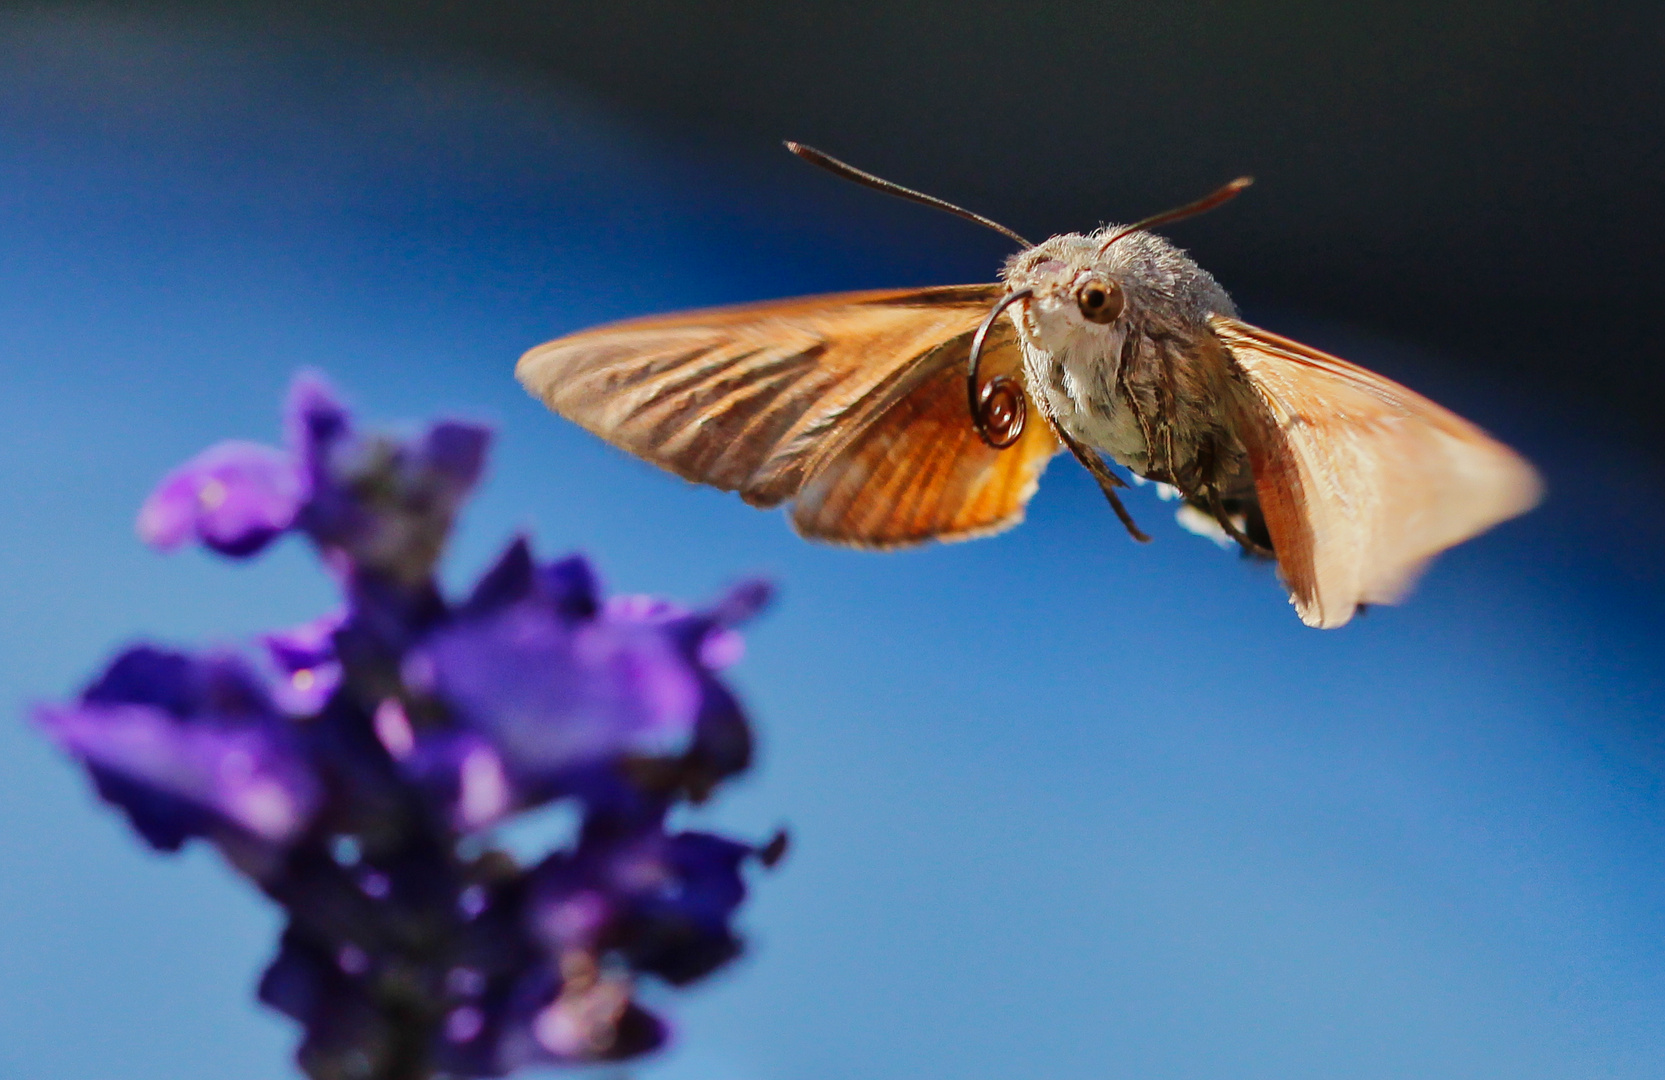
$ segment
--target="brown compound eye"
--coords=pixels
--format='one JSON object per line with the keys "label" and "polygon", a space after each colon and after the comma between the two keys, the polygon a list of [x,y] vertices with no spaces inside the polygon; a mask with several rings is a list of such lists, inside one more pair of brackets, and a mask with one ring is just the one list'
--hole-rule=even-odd
{"label": "brown compound eye", "polygon": [[1119,284],[1113,280],[1094,277],[1088,279],[1079,286],[1076,293],[1077,304],[1082,316],[1090,322],[1102,325],[1111,323],[1123,312],[1125,304],[1124,295]]}

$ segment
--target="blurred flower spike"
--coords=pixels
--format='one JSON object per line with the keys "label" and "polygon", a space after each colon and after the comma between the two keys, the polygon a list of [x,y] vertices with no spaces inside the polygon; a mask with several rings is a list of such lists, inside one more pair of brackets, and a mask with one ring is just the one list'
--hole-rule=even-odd
{"label": "blurred flower spike", "polygon": [[[38,726],[88,769],[100,795],[123,811],[147,843],[166,852],[203,837],[287,911],[288,924],[259,996],[304,1025],[299,1064],[316,1080],[405,1080],[503,1075],[523,1066],[627,1059],[662,1045],[668,1029],[635,998],[642,977],[680,986],[704,978],[742,950],[731,921],[745,894],[742,866],[776,861],[784,835],[760,846],[666,826],[677,804],[700,801],[751,763],[749,725],[719,672],[741,652],[737,626],[767,603],[767,586],[748,582],[705,610],[645,598],[606,598],[582,557],[539,563],[525,540],[516,538],[460,602],[443,597],[434,575],[455,515],[482,474],[490,433],[478,425],[439,421],[409,440],[362,433],[322,379],[302,374],[289,395],[286,449],[227,441],[169,474],[140,510],[138,532],[162,551],[194,539],[226,557],[249,558],[286,533],[304,534],[343,589],[343,610],[262,638],[256,653],[180,653],[140,645],[119,656],[72,704],[38,707]],[[495,846],[494,826],[558,800],[578,808],[581,823],[570,844],[527,866]]]}

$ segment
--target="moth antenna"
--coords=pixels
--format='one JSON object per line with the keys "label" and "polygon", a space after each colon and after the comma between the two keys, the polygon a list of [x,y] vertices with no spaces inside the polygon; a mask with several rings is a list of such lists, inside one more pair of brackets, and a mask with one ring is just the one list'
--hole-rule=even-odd
{"label": "moth antenna", "polygon": [[785,147],[796,156],[837,176],[894,196],[945,211],[998,232],[1026,248],[1035,246],[1012,230],[990,219],[938,198],[900,185],[859,169],[807,145],[788,140],[784,142]]}
{"label": "moth antenna", "polygon": [[1120,230],[1102,245],[1100,255],[1104,254],[1116,242],[1135,232],[1202,214],[1228,202],[1253,183],[1252,177],[1242,175],[1201,199],[1141,220]]}

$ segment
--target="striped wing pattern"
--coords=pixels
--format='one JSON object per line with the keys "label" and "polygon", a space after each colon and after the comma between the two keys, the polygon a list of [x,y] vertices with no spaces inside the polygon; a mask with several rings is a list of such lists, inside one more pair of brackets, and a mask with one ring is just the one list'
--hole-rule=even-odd
{"label": "striped wing pattern", "polygon": [[[687,479],[738,492],[749,503],[767,508],[797,498],[792,521],[806,535],[832,542],[879,547],[980,535],[1016,522],[1055,446],[1038,416],[1020,444],[1004,452],[991,451],[976,438],[965,401],[963,373],[970,336],[1002,292],[999,284],[843,294],[694,312],[615,324],[564,337],[527,352],[516,369],[521,382],[555,411],[622,448]],[[1018,372],[1018,349],[1007,327],[984,355],[989,372]]]}

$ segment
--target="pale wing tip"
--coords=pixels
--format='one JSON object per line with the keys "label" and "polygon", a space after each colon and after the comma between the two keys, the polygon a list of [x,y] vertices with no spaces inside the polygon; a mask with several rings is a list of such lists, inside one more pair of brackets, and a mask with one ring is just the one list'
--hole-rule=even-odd
{"label": "pale wing tip", "polygon": [[552,348],[557,342],[549,342],[534,347],[525,352],[516,363],[515,376],[526,391],[550,407],[555,408],[552,401],[555,382],[553,376],[551,359],[558,350]]}
{"label": "pale wing tip", "polygon": [[1469,489],[1477,499],[1465,528],[1438,549],[1444,549],[1466,541],[1505,522],[1530,512],[1544,500],[1548,490],[1542,477],[1530,462],[1502,444],[1494,444],[1501,458],[1477,478],[1479,482]]}
{"label": "pale wing tip", "polygon": [[1538,470],[1525,458],[1515,455],[1514,462],[1515,468],[1511,491],[1512,499],[1509,512],[1504,520],[1530,511],[1542,503],[1547,494],[1547,486]]}
{"label": "pale wing tip", "polygon": [[1357,604],[1345,605],[1345,610],[1339,612],[1329,611],[1322,605],[1304,603],[1291,594],[1290,601],[1304,625],[1317,629],[1336,629],[1350,622],[1357,609]]}
{"label": "pale wing tip", "polygon": [[1332,582],[1327,593],[1321,583],[1307,596],[1290,589],[1290,602],[1305,625],[1318,629],[1336,629],[1349,623],[1362,607],[1399,604],[1412,591],[1432,560],[1430,556],[1404,561],[1369,578],[1362,578],[1346,585]]}
{"label": "pale wing tip", "polygon": [[1322,586],[1315,582],[1310,589],[1296,589],[1284,575],[1280,564],[1279,576],[1287,592],[1289,601],[1303,624],[1314,629],[1336,629],[1350,622],[1363,599],[1355,588],[1331,588],[1331,596],[1326,597]]}

